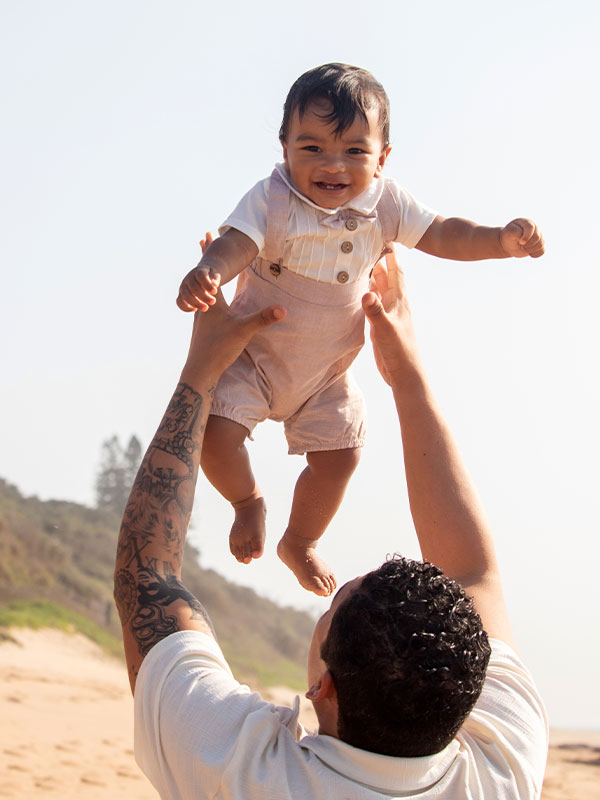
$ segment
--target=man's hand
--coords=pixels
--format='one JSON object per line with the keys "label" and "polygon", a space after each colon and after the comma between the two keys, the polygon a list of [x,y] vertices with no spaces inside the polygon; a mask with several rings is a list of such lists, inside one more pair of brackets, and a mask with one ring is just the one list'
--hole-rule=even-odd
{"label": "man's hand", "polygon": [[369,321],[371,337],[376,363],[384,380],[391,385],[393,380],[401,377],[409,368],[414,367],[419,363],[419,359],[410,309],[405,293],[404,275],[397,261],[395,252],[393,251],[385,258],[386,264],[379,262],[374,269],[371,281],[371,291],[363,297],[362,302],[366,317]]}
{"label": "man's hand", "polygon": [[508,223],[500,232],[500,243],[505,253],[509,256],[517,258],[521,258],[529,256],[533,258],[537,258],[543,255],[545,251],[545,247],[543,237],[536,224],[531,220],[523,218],[517,218]]}
{"label": "man's hand", "polygon": [[213,386],[224,370],[239,356],[255,333],[283,319],[287,312],[283,306],[271,306],[246,316],[236,316],[230,309],[219,289],[214,299],[214,305],[210,315],[196,314],[188,357],[180,379],[193,387],[206,382]]}

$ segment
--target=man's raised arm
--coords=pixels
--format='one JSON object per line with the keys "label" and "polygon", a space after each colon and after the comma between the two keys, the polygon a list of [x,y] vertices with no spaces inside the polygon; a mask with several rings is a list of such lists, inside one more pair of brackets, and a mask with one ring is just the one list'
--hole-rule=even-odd
{"label": "man's raised arm", "polygon": [[232,317],[219,291],[217,302],[209,314],[196,313],[189,354],[178,384],[157,431],[145,455],[132,488],[121,526],[115,568],[115,599],[122,623],[125,652],[132,691],[143,659],[153,646],[170,634],[182,630],[198,630],[214,635],[210,621],[201,603],[180,583],[184,545],[192,509],[205,426],[212,401],[212,392],[221,373],[241,353],[253,334],[284,317],[285,309],[272,307],[245,317]]}
{"label": "man's raised arm", "polygon": [[492,536],[482,508],[457,446],[432,394],[418,353],[410,311],[404,291],[404,277],[392,253],[386,260],[387,270],[380,264],[374,269],[374,290],[363,298],[363,306],[370,324],[372,341],[377,364],[384,378],[392,386],[401,428],[406,477],[410,506],[423,557],[438,566],[450,577],[458,581],[473,598],[487,633],[514,646],[503,596]]}

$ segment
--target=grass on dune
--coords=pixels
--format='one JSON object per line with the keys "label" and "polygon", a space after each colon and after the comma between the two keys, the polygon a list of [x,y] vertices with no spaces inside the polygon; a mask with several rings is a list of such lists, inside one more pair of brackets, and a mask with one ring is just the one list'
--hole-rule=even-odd
{"label": "grass on dune", "polygon": [[[10,627],[51,628],[84,634],[112,654],[122,655],[120,623],[113,599],[113,576],[120,519],[116,514],[70,502],[23,497],[17,488],[0,478],[0,640],[10,637]],[[246,587],[231,583],[213,570],[201,567],[199,552],[186,542],[183,579],[187,589],[199,598],[213,621],[220,644],[236,678],[253,686],[286,685],[302,691],[305,686],[305,668],[307,651],[315,623],[310,615],[289,607],[281,607]]]}
{"label": "grass on dune", "polygon": [[[53,628],[69,633],[79,632],[99,645],[109,654],[122,657],[122,645],[120,641],[88,618],[59,604],[44,600],[25,600],[19,599],[0,605],[0,641],[12,639],[7,629],[14,628],[25,628],[36,629]],[[233,665],[235,675],[242,681],[261,686],[284,685],[298,691],[304,691],[306,683],[305,670],[287,658],[266,664],[243,655],[233,644],[223,642],[223,649],[228,659]]]}
{"label": "grass on dune", "polygon": [[[10,628],[30,628],[34,629],[53,628],[69,633],[79,632],[102,647],[108,653],[115,656],[122,656],[122,646],[121,642],[94,622],[82,615],[63,606],[53,602],[42,600],[14,600],[0,606],[0,630]],[[4,630],[4,638],[8,638]]]}

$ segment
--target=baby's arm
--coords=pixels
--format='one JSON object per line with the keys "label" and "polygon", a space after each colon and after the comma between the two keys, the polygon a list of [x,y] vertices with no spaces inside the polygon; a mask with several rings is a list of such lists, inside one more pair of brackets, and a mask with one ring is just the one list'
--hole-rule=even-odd
{"label": "baby's arm", "polygon": [[180,287],[176,303],[182,311],[207,311],[210,305],[214,304],[218,287],[230,281],[252,262],[258,253],[258,248],[252,239],[234,228],[229,228],[224,235],[213,241],[211,235],[207,234],[206,249],[203,245],[203,255],[198,265],[186,275]]}
{"label": "baby's arm", "polygon": [[520,258],[528,256],[535,258],[542,256],[545,248],[542,235],[537,226],[532,220],[521,218],[513,220],[503,227],[487,227],[462,218],[445,218],[437,216],[416,246],[419,250],[441,258],[465,261],[513,257]]}

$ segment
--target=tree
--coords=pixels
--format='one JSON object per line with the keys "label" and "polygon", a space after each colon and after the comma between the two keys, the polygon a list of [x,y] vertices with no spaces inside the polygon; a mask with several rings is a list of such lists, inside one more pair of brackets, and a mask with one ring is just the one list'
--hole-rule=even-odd
{"label": "tree", "polygon": [[142,456],[142,449],[140,441],[136,436],[132,435],[124,451],[121,445],[116,435],[102,442],[101,459],[95,485],[96,493],[96,508],[111,510],[119,516],[123,514],[132,484],[135,478]]}
{"label": "tree", "polygon": [[138,471],[142,458],[142,446],[140,440],[134,435],[132,435],[124,453],[124,463],[126,475],[125,476],[126,482],[129,488],[132,486]]}

